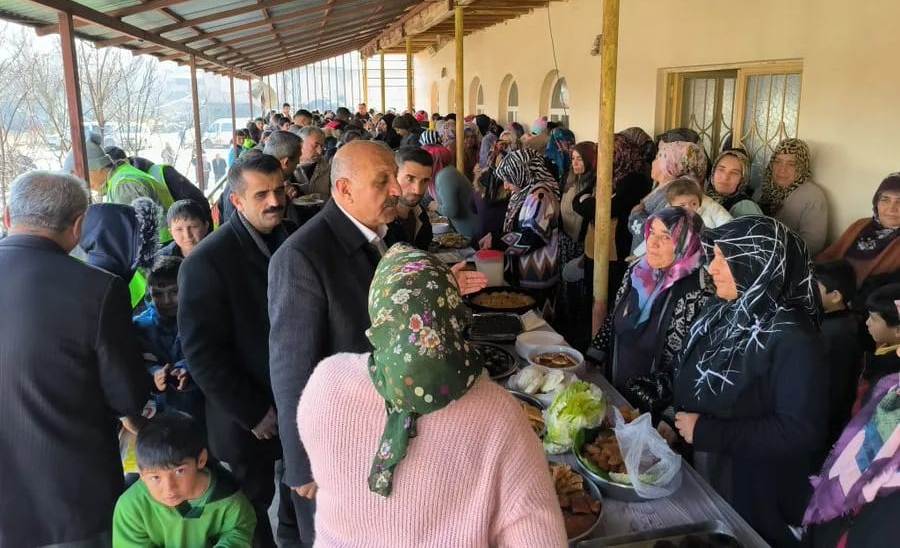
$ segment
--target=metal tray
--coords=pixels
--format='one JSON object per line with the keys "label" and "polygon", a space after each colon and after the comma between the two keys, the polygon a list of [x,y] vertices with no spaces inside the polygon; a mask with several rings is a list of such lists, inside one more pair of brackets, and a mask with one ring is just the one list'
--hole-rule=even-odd
{"label": "metal tray", "polygon": [[492,372],[486,365],[484,369],[487,369],[492,380],[497,381],[507,378],[517,371],[518,367],[518,361],[514,355],[503,347],[496,344],[474,341],[469,344],[472,349],[479,353],[486,351],[491,351],[502,354],[506,360],[506,367],[503,371]]}
{"label": "metal tray", "polygon": [[629,502],[642,502],[650,500],[638,494],[632,486],[614,482],[606,474],[598,473],[594,467],[588,463],[588,457],[581,451],[584,444],[592,442],[601,432],[608,433],[610,429],[593,428],[595,429],[581,429],[574,435],[573,453],[575,457],[577,468],[587,477],[599,487],[603,494],[613,499]]}
{"label": "metal tray", "polygon": [[[475,341],[500,342],[513,341],[524,329],[521,319],[517,314],[501,313],[482,313],[473,315],[473,320],[468,330],[468,339]],[[490,325],[491,323],[495,324],[504,323],[509,327],[502,326]]]}
{"label": "metal tray", "polygon": [[722,521],[712,520],[693,524],[689,524],[612,537],[598,538],[583,541],[577,544],[577,548],[605,548],[609,547],[624,548],[658,548],[657,543],[667,541],[663,546],[677,546],[688,537],[697,537],[708,542],[709,548],[741,548],[742,546],[732,535],[731,531]]}

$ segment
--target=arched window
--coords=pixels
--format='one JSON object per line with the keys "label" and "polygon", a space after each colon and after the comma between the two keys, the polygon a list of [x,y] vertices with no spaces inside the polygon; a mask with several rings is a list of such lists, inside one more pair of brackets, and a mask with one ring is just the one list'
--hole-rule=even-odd
{"label": "arched window", "polygon": [[507,101],[507,107],[506,109],[507,113],[506,118],[508,123],[517,122],[518,120],[518,110],[519,104],[518,87],[516,82],[512,82],[509,89]]}
{"label": "arched window", "polygon": [[483,85],[479,84],[477,91],[476,104],[476,114],[485,114],[485,109],[484,92]]}
{"label": "arched window", "polygon": [[565,78],[559,78],[556,83],[552,91],[550,101],[549,117],[550,121],[558,122],[567,127],[569,123],[568,108],[569,110],[569,92]]}

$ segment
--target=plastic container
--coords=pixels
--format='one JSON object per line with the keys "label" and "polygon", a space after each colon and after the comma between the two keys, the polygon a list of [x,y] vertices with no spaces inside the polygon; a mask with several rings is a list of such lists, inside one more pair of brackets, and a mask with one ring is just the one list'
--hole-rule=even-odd
{"label": "plastic container", "polygon": [[493,250],[480,250],[475,253],[474,258],[477,270],[485,274],[488,280],[488,287],[504,286],[504,279],[503,275],[504,267],[504,255],[501,251]]}

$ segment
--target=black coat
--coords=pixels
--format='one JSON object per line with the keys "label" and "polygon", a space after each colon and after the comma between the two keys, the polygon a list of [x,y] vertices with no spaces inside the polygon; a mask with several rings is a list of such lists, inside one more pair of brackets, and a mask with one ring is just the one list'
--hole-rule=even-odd
{"label": "black coat", "polygon": [[51,240],[35,236],[11,235],[0,242],[0,270],[3,274],[0,297],[0,447],[0,546],[21,548],[81,540],[111,530],[114,505],[123,488],[123,474],[117,440],[117,416],[139,414],[152,389],[131,324],[131,306],[126,284],[120,278],[72,258]]}
{"label": "black coat", "polygon": [[[405,221],[398,218],[388,224],[388,231],[385,237],[385,241],[386,245],[390,246],[396,243],[407,243],[419,249],[427,251],[432,243],[433,237],[433,231],[430,219],[427,210],[419,206],[417,222],[420,226],[413,238],[410,238],[404,227]],[[415,214],[416,210],[413,210],[410,214]]]}
{"label": "black coat", "polygon": [[269,271],[270,364],[273,389],[278,410],[278,420],[286,470],[284,482],[295,488],[312,481],[309,462],[298,435],[296,413],[300,396],[314,368],[322,359],[340,352],[362,353],[372,350],[364,332],[370,325],[367,305],[369,289],[379,257],[359,230],[332,200],[314,217],[290,237],[273,256]]}
{"label": "black coat", "polygon": [[[793,545],[787,524],[799,524],[811,493],[808,477],[817,470],[827,431],[827,407],[828,369],[825,363],[820,335],[800,311],[785,311],[779,323],[793,322],[789,330],[773,332],[763,348],[752,347],[738,358],[748,363],[753,360],[764,362],[768,367],[743,366],[742,371],[765,371],[748,384],[733,406],[715,415],[702,415],[695,426],[693,445],[700,470],[718,491],[768,543],[778,546]],[[693,411],[694,397],[682,398],[679,394],[692,393],[695,376],[698,345],[687,352],[678,373],[677,385],[688,389],[676,391],[676,405],[686,411]]]}
{"label": "black coat", "polygon": [[235,212],[228,222],[203,240],[185,260],[179,271],[179,298],[178,321],[184,354],[190,366],[192,377],[206,397],[206,417],[210,448],[216,457],[229,463],[242,462],[249,455],[270,449],[277,455],[277,441],[260,441],[249,431],[259,423],[274,404],[269,376],[268,351],[269,328],[266,303],[268,260]]}

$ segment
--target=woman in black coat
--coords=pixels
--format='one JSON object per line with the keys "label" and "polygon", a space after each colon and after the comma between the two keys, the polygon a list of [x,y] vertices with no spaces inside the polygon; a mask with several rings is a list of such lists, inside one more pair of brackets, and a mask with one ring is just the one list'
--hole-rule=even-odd
{"label": "woman in black coat", "polygon": [[696,468],[766,541],[777,547],[798,544],[798,527],[810,492],[807,479],[823,449],[827,419],[827,388],[818,326],[821,304],[808,253],[802,239],[777,220],[760,216],[745,216],[703,234],[704,249],[718,297],[703,310],[691,328],[676,377],[675,405],[685,411],[676,414],[676,426],[687,443],[693,444]]}

